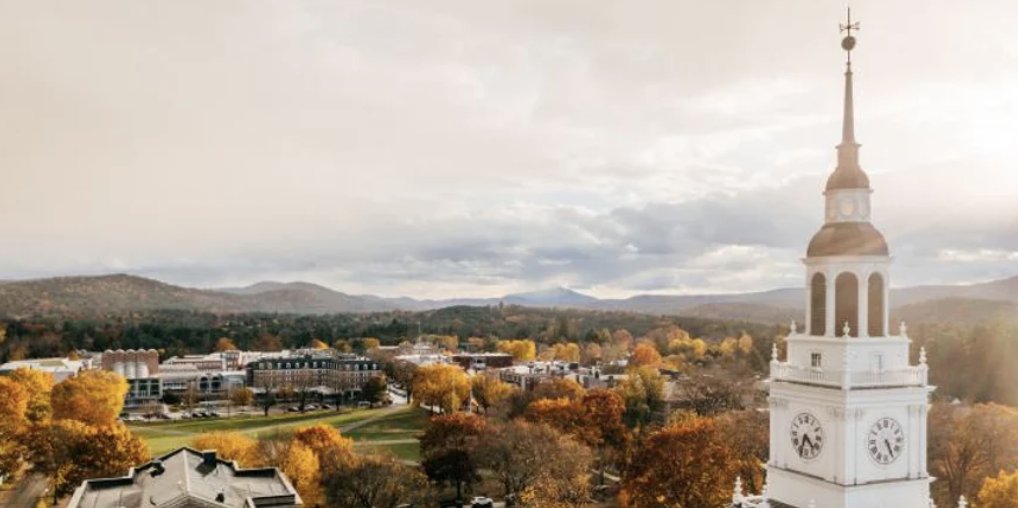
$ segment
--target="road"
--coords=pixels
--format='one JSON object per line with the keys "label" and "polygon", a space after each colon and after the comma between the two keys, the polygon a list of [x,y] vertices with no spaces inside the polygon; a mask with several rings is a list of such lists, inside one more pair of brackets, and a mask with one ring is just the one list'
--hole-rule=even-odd
{"label": "road", "polygon": [[46,492],[48,482],[44,476],[36,474],[26,475],[26,476],[19,481],[7,500],[4,505],[11,508],[33,508],[38,500]]}

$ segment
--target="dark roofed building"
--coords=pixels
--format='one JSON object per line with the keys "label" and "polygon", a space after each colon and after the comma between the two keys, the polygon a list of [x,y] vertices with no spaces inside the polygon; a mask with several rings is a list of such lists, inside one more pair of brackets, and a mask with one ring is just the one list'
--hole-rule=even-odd
{"label": "dark roofed building", "polygon": [[234,462],[217,458],[215,451],[199,451],[184,447],[133,469],[125,477],[87,480],[74,492],[67,508],[130,508],[153,507],[216,507],[239,508],[272,507],[303,507],[302,500],[283,473],[276,468],[242,469]]}

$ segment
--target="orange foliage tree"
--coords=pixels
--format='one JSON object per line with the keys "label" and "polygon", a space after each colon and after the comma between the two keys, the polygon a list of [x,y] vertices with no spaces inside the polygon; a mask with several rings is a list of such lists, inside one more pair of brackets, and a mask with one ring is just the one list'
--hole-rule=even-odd
{"label": "orange foliage tree", "polygon": [[1018,471],[1009,473],[1002,471],[995,477],[989,477],[985,479],[979,491],[978,498],[978,504],[979,508],[1018,508]]}
{"label": "orange foliage tree", "polygon": [[338,469],[354,460],[353,451],[353,441],[341,435],[340,431],[334,427],[323,424],[319,424],[300,428],[293,432],[292,440],[315,452],[322,469],[330,472]]}
{"label": "orange foliage tree", "polygon": [[636,345],[629,359],[629,365],[634,366],[656,366],[660,364],[662,359],[660,353],[652,344],[644,342]]}
{"label": "orange foliage tree", "polygon": [[147,446],[121,422],[96,426],[91,426],[79,420],[63,419],[54,421],[49,425],[38,428],[33,432],[31,445],[34,470],[47,475],[51,480],[55,496],[66,494],[78,486],[84,479],[111,477],[125,475],[131,467],[147,462],[150,458]]}
{"label": "orange foliage tree", "polygon": [[619,497],[625,507],[664,506],[691,508],[710,506],[724,506],[729,497],[736,473],[731,450],[725,445],[718,425],[713,419],[692,417],[680,423],[669,426],[651,435],[640,444],[623,478],[623,487]]}

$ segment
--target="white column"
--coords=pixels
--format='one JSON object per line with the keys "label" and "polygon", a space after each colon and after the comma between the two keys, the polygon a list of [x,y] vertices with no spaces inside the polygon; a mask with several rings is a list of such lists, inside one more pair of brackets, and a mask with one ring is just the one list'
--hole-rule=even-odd
{"label": "white column", "polygon": [[826,331],[825,335],[829,337],[835,337],[839,335],[835,321],[835,298],[836,282],[829,269],[826,272],[825,282],[826,286],[825,296],[826,298]]}
{"label": "white column", "polygon": [[868,310],[869,276],[862,277],[863,273],[856,273],[858,280],[858,303],[857,322],[858,330],[856,330],[858,337],[863,338],[868,337]]}
{"label": "white column", "polygon": [[806,299],[805,306],[806,310],[804,332],[807,336],[812,335],[812,289],[813,291],[812,281],[814,273],[807,269],[806,286]]}
{"label": "white column", "polygon": [[888,273],[884,272],[882,273],[883,285],[883,326],[884,336],[891,336],[889,325],[890,307],[889,297],[890,291],[890,285]]}

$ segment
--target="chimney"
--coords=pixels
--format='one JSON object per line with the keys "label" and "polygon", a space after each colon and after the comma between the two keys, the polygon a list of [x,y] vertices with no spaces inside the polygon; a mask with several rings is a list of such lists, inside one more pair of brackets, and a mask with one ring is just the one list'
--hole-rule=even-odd
{"label": "chimney", "polygon": [[212,467],[216,466],[217,462],[217,456],[215,450],[206,450],[201,452],[202,457],[204,465]]}
{"label": "chimney", "polygon": [[152,461],[152,465],[151,476],[158,476],[162,474],[165,470],[162,462],[159,458]]}

